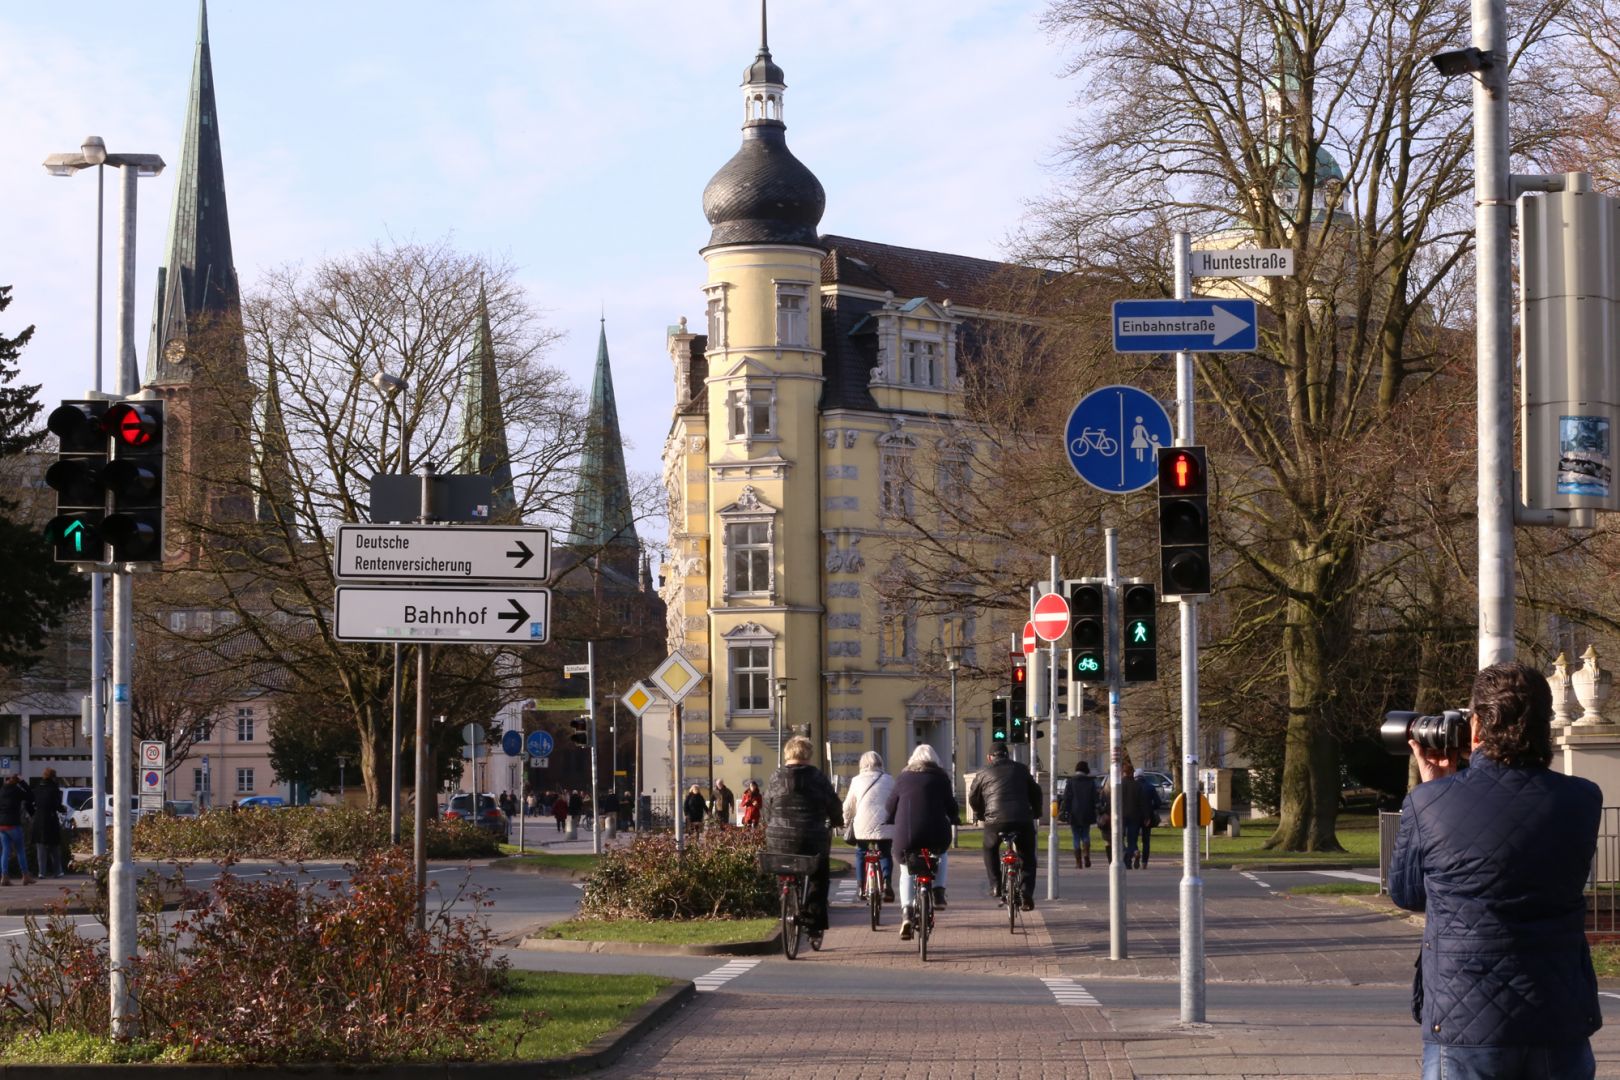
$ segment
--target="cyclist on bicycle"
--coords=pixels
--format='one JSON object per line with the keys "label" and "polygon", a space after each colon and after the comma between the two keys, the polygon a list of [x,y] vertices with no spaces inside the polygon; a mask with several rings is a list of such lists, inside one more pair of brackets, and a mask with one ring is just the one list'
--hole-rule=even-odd
{"label": "cyclist on bicycle", "polygon": [[[1010,759],[1006,745],[996,744],[987,758],[987,767],[977,774],[969,794],[969,806],[984,823],[983,840],[984,865],[997,897],[1008,903],[1020,903],[1023,910],[1032,910],[1036,865],[1035,823],[1040,811],[1042,792],[1026,765]],[[1015,849],[1022,861],[1022,877],[1019,897],[1001,897],[999,839],[1001,833],[1013,833]]]}
{"label": "cyclist on bicycle", "polygon": [[906,766],[896,779],[885,808],[886,819],[893,824],[893,845],[900,863],[900,903],[905,913],[900,934],[901,940],[912,939],[913,884],[909,868],[913,857],[924,848],[938,859],[933,898],[935,906],[943,907],[945,902],[945,856],[952,839],[951,827],[959,822],[959,810],[951,777],[942,766],[932,746],[922,743],[913,752]]}
{"label": "cyclist on bicycle", "polygon": [[866,900],[865,854],[870,847],[878,850],[883,902],[892,903],[895,898],[891,882],[893,827],[887,823],[886,804],[896,781],[885,772],[882,758],[876,751],[867,751],[860,757],[860,771],[851,784],[843,805],[844,820],[851,822],[857,850],[855,866],[860,882],[861,900]]}
{"label": "cyclist on bicycle", "polygon": [[836,793],[824,773],[809,762],[814,750],[809,739],[800,736],[789,739],[784,748],[784,764],[771,776],[765,796],[765,850],[770,853],[819,856],[815,870],[811,873],[804,911],[813,947],[820,949],[821,938],[828,926],[829,854],[832,828],[843,827],[842,807]]}

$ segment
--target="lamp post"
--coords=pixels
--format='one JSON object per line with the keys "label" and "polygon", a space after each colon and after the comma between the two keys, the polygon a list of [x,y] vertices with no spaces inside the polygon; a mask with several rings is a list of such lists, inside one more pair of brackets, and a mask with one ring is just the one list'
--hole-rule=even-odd
{"label": "lamp post", "polygon": [[[128,1037],[135,1032],[135,1002],[129,988],[129,962],[139,952],[135,902],[136,870],[132,859],[131,810],[134,757],[131,741],[130,687],[133,663],[133,596],[128,570],[113,573],[112,730],[113,843],[109,868],[109,990],[111,1027],[115,1037]],[[69,176],[83,168],[111,166],[123,169],[120,246],[117,395],[132,397],[139,389],[134,333],[137,179],[159,175],[165,164],[156,154],[109,154],[99,136],[86,138],[78,154],[50,154],[43,164],[53,176]],[[99,664],[100,627],[92,625],[92,668]],[[97,767],[93,778],[93,798],[100,799],[104,768]],[[92,706],[92,750],[94,767],[95,741],[100,729]],[[98,321],[101,222],[98,197]],[[100,395],[100,364],[97,360],[94,392]],[[104,825],[98,812],[92,820],[101,827],[105,847]],[[92,671],[93,685],[99,678],[99,669]]]}
{"label": "lamp post", "polygon": [[775,679],[776,701],[777,707],[776,714],[776,729],[778,748],[778,769],[783,765],[783,753],[785,730],[785,711],[788,677],[780,676]]}
{"label": "lamp post", "polygon": [[[400,805],[401,786],[400,773],[401,671],[401,644],[396,641],[393,645],[390,771],[390,842],[397,847],[401,840]],[[370,378],[371,384],[384,394],[387,407],[396,414],[399,426],[399,446],[396,469],[403,475],[406,471],[408,443],[402,410],[398,406],[398,394],[408,386],[407,380],[380,370]],[[386,416],[384,435],[386,439]]]}
{"label": "lamp post", "polygon": [[949,751],[952,787],[954,796],[958,779],[957,730],[958,716],[957,693],[957,679],[963,653],[963,646],[957,642],[944,645],[945,658],[950,677],[950,718]]}

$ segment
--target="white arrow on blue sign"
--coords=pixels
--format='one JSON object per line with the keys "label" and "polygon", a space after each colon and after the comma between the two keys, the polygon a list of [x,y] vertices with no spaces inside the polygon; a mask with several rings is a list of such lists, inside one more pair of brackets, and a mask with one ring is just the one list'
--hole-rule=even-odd
{"label": "white arrow on blue sign", "polygon": [[536,731],[529,734],[527,741],[527,750],[530,758],[540,758],[549,757],[554,747],[554,742],[550,733],[543,731]]}
{"label": "white arrow on blue sign", "polygon": [[1257,350],[1257,306],[1253,299],[1220,299],[1197,298],[1185,300],[1120,300],[1113,303],[1113,334],[1115,351],[1156,353],[1229,351],[1250,352]]}
{"label": "white arrow on blue sign", "polygon": [[1155,482],[1158,474],[1157,448],[1173,444],[1171,424],[1164,407],[1147,393],[1130,386],[1112,385],[1090,392],[1074,407],[1066,427],[1065,442],[1068,459],[1080,478],[1097,489],[1111,493],[1133,492]]}

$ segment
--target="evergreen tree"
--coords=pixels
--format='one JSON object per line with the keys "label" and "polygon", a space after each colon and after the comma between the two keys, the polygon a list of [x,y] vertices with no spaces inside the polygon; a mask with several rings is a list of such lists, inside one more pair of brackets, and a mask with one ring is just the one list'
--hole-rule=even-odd
{"label": "evergreen tree", "polygon": [[[14,485],[0,486],[0,564],[8,568],[0,577],[0,668],[25,669],[35,661],[50,629],[60,624],[67,610],[87,593],[87,582],[56,562],[41,530],[30,518],[25,505],[12,495]],[[46,433],[36,421],[43,407],[37,398],[40,385],[12,385],[20,372],[19,354],[35,332],[31,325],[12,338],[0,333],[0,461],[13,459],[38,447]],[[11,304],[11,286],[0,286],[0,313]]]}

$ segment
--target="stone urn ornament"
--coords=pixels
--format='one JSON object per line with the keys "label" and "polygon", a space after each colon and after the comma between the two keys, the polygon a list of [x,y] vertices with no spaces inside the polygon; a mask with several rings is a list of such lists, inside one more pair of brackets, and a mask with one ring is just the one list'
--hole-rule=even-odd
{"label": "stone urn ornament", "polygon": [[1607,724],[1602,712],[1612,690],[1613,673],[1600,668],[1594,647],[1589,645],[1582,657],[1582,667],[1569,677],[1576,698],[1583,710],[1582,715],[1574,721],[1573,726],[1589,727]]}
{"label": "stone urn ornament", "polygon": [[1547,676],[1552,695],[1553,720],[1552,725],[1555,729],[1568,727],[1573,723],[1572,709],[1575,703],[1567,659],[1564,653],[1560,652],[1554,662],[1552,672]]}

